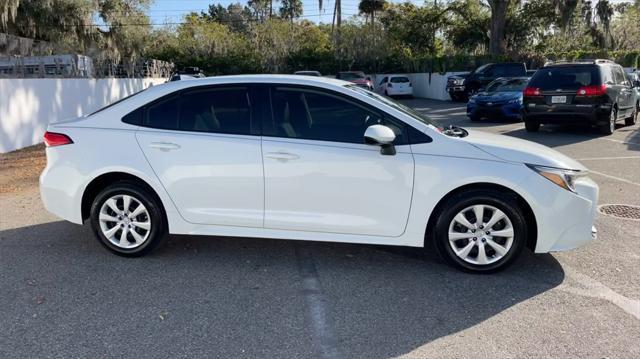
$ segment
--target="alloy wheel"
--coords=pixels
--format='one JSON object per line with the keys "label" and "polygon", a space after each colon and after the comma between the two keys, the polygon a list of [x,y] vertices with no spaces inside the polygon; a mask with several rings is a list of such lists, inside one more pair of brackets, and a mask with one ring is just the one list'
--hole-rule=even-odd
{"label": "alloy wheel", "polygon": [[486,265],[491,264],[505,257],[513,245],[514,239],[514,229],[511,221],[505,213],[493,206],[482,204],[477,204],[461,210],[450,222],[448,234],[449,244],[456,255],[467,263],[478,265]]}
{"label": "alloy wheel", "polygon": [[147,240],[151,231],[151,220],[149,212],[142,202],[133,196],[123,194],[119,194],[111,197],[102,204],[99,214],[99,224],[103,235],[114,245],[120,248],[127,249],[132,249],[140,246]]}

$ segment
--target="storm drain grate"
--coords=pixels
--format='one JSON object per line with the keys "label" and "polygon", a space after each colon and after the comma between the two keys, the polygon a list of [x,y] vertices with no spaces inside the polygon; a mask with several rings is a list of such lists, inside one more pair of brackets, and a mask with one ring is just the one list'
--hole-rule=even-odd
{"label": "storm drain grate", "polygon": [[621,204],[608,204],[599,206],[599,211],[604,214],[620,218],[636,220],[640,220],[640,206],[627,205]]}

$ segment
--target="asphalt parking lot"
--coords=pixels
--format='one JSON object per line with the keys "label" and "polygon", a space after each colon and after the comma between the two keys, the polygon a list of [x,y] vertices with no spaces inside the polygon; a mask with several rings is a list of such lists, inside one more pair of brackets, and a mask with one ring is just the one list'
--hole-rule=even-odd
{"label": "asphalt parking lot", "polygon": [[[128,260],[108,253],[93,237],[88,225],[79,226],[59,220],[42,209],[36,182],[42,160],[0,154],[0,358],[52,357],[94,358],[99,357],[175,358],[184,357],[249,358],[389,358],[472,358],[487,357],[640,358],[640,222],[598,214],[596,221],[600,238],[584,248],[568,252],[540,255],[526,252],[514,266],[496,275],[468,275],[447,266],[433,254],[418,249],[257,239],[173,236],[149,257]],[[566,127],[543,127],[540,133],[526,133],[522,123],[495,121],[471,123],[465,117],[464,104],[414,99],[406,103],[442,122],[535,141],[552,147],[585,163],[601,190],[600,204],[640,204],[640,127],[619,127],[613,136],[602,136],[594,130]],[[29,152],[36,158],[41,149]]]}

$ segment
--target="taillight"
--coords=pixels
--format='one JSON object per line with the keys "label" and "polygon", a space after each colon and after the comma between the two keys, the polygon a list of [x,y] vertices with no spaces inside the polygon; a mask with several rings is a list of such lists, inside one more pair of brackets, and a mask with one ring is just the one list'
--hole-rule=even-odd
{"label": "taillight", "polygon": [[524,97],[538,96],[542,95],[541,94],[540,88],[526,87],[528,88],[525,88],[523,93]]}
{"label": "taillight", "polygon": [[46,131],[44,135],[44,141],[47,147],[61,146],[62,145],[72,144],[73,142],[70,137],[64,134],[51,132]]}
{"label": "taillight", "polygon": [[586,97],[595,96],[601,96],[605,94],[606,94],[607,84],[603,84],[601,85],[583,86],[579,88],[577,92],[577,96],[588,96]]}

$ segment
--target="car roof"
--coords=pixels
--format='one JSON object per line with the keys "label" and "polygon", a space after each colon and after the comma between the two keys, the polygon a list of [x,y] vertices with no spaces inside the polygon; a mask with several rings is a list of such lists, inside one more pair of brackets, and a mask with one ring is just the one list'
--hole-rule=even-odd
{"label": "car roof", "polygon": [[263,75],[239,75],[217,76],[201,78],[195,78],[188,81],[178,81],[170,82],[150,88],[151,91],[160,90],[168,92],[192,87],[223,84],[254,83],[274,83],[323,86],[338,86],[351,85],[352,83],[338,79],[322,77],[317,77],[293,75]]}

